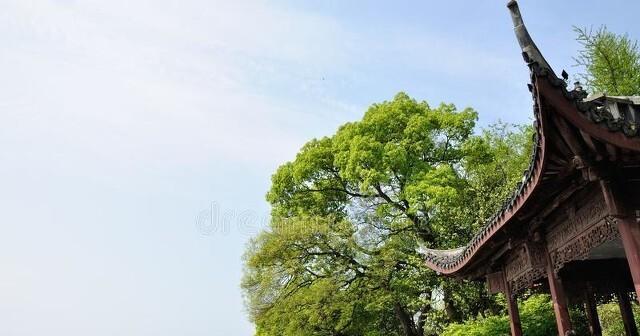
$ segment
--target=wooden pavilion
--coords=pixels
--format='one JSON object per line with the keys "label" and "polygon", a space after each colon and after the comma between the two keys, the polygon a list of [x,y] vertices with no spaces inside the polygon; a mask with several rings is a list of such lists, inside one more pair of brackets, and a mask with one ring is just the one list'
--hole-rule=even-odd
{"label": "wooden pavilion", "polygon": [[485,280],[491,293],[503,292],[507,297],[512,336],[522,335],[516,295],[528,289],[547,291],[551,294],[559,335],[568,335],[573,333],[568,307],[570,303],[579,303],[584,306],[592,335],[602,335],[595,304],[598,297],[617,296],[627,335],[638,335],[631,310],[631,300],[640,298],[640,131],[640,97],[613,97],[602,95],[589,97],[578,82],[571,90],[567,88],[567,74],[563,71],[562,78],[557,77],[532,40],[524,24],[516,1],[512,0],[508,4],[523,57],[530,70],[531,82],[529,86],[533,101],[535,136],[534,147],[529,166],[515,192],[466,246],[451,250],[424,250],[428,267],[442,274],[473,280]]}

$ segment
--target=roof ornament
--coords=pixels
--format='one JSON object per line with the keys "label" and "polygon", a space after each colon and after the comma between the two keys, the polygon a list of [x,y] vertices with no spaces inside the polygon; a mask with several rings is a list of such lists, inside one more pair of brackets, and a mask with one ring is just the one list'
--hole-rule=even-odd
{"label": "roof ornament", "polygon": [[576,81],[574,84],[574,88],[570,93],[573,97],[581,101],[587,98],[588,94],[584,89],[580,81]]}
{"label": "roof ornament", "polygon": [[548,70],[552,73],[553,72],[550,66],[544,58],[529,34],[524,24],[517,1],[511,0],[507,5],[510,11],[510,12],[514,26],[514,30],[519,44],[523,52],[523,56],[528,63],[537,63],[539,67]]}

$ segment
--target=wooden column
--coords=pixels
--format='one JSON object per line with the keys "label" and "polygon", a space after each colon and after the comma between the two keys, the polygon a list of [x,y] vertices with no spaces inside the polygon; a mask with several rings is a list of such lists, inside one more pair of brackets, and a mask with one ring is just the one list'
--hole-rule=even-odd
{"label": "wooden column", "polygon": [[564,335],[572,329],[568,308],[568,301],[560,278],[555,272],[549,253],[545,247],[546,263],[546,269],[549,285],[558,331],[558,335]]}
{"label": "wooden column", "polygon": [[640,225],[630,218],[628,217],[617,217],[618,229],[620,233],[626,257],[632,277],[637,297],[640,298]]}
{"label": "wooden column", "polygon": [[503,283],[504,293],[506,297],[507,301],[508,315],[509,313],[511,336],[522,336],[522,329],[519,311],[517,304],[517,298],[513,294],[510,287],[509,283],[506,278],[506,272],[502,271],[503,279]]}
{"label": "wooden column", "polygon": [[617,292],[617,295],[619,306],[621,313],[626,335],[629,336],[639,336],[638,333],[633,314],[631,304],[629,299],[628,294],[625,290],[620,288]]}
{"label": "wooden column", "polygon": [[611,183],[606,180],[601,180],[600,183],[603,194],[608,207],[609,213],[617,219],[617,223],[626,257],[632,277],[637,297],[640,301],[640,224],[636,222],[635,218],[631,217],[620,201],[620,191],[612,187]]}
{"label": "wooden column", "polygon": [[597,306],[595,294],[591,285],[587,283],[585,289],[584,296],[585,310],[589,326],[590,336],[602,336],[602,330],[599,319],[597,311]]}

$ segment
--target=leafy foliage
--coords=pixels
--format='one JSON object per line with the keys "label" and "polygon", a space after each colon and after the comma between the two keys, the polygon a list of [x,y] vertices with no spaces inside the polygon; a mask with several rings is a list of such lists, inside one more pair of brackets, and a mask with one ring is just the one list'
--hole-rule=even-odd
{"label": "leafy foliage", "polygon": [[453,323],[448,326],[447,327],[442,334],[442,336],[510,336],[509,322],[508,317],[503,315],[499,316],[493,315],[488,317],[476,320],[472,320],[465,323]]}
{"label": "leafy foliage", "polygon": [[640,95],[640,53],[637,42],[626,35],[617,35],[609,31],[604,26],[595,31],[574,27],[578,41],[583,47],[579,52],[579,56],[575,58],[577,65],[584,66],[586,73],[581,76],[593,92],[601,92],[611,95]]}
{"label": "leafy foliage", "polygon": [[[526,336],[545,336],[554,335],[557,331],[555,323],[555,318],[550,298],[548,295],[536,294],[523,301],[519,304],[519,309],[522,323],[523,333]],[[503,315],[501,316],[490,316],[486,318],[477,319],[468,321],[462,324],[452,324],[448,326],[442,334],[442,336],[493,336],[510,335],[509,318]]]}
{"label": "leafy foliage", "polygon": [[[242,285],[249,310],[259,336],[282,335],[372,336],[383,335],[509,335],[509,327],[502,297],[488,295],[481,284],[450,281],[425,268],[419,247],[448,248],[464,245],[504,202],[520,180],[531,153],[532,129],[498,123],[474,136],[476,112],[471,109],[458,110],[451,103],[433,107],[400,93],[392,100],[372,105],[360,121],[344,124],[333,136],[310,140],[293,160],[280,166],[272,178],[272,186],[266,197],[272,207],[272,219],[269,228],[252,240],[245,255],[245,272]],[[582,76],[591,90],[614,95],[640,94],[640,55],[636,42],[623,35],[614,35],[603,27],[595,32],[576,28],[582,49],[575,61],[587,71]],[[533,295],[519,303],[525,336],[555,335],[555,322],[548,295]],[[621,335],[619,313],[609,303],[599,308],[605,335]],[[574,308],[572,318],[577,328],[584,331],[584,315]]]}
{"label": "leafy foliage", "polygon": [[[598,314],[602,329],[602,336],[611,336],[624,335],[625,332],[618,303],[616,302],[609,302],[598,306]],[[640,308],[635,302],[632,306],[633,312],[636,317],[635,321],[638,328],[640,329]]]}
{"label": "leafy foliage", "polygon": [[442,104],[434,108],[400,93],[393,100],[372,105],[360,121],[344,124],[333,136],[309,141],[292,161],[280,166],[272,178],[272,186],[266,197],[272,206],[272,221],[269,228],[252,241],[245,256],[245,275],[242,284],[252,319],[256,322],[258,335],[435,335],[441,331],[444,324],[477,316],[503,312],[503,307],[478,284],[455,282],[438,276],[426,267],[418,250],[420,246],[443,248],[464,244],[487,217],[491,216],[520,178],[527,164],[531,135],[530,129],[498,125],[478,135],[472,135],[477,115],[472,109],[457,110],[452,104]]}

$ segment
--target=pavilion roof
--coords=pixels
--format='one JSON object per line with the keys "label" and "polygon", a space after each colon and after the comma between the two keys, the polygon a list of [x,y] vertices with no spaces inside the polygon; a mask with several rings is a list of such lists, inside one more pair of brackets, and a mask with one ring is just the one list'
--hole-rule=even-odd
{"label": "pavilion roof", "polygon": [[443,250],[423,248],[421,250],[429,267],[440,273],[447,274],[463,274],[482,249],[498,249],[494,244],[488,244],[491,238],[499,232],[513,220],[518,212],[527,202],[531,203],[530,197],[539,185],[542,171],[546,162],[544,156],[545,136],[540,115],[541,111],[538,93],[540,80],[545,81],[545,90],[554,90],[576,115],[566,119],[575,126],[598,139],[632,151],[640,152],[640,100],[639,96],[627,97],[599,94],[588,97],[578,82],[572,90],[567,89],[567,75],[563,70],[562,79],[556,75],[531,38],[523,22],[517,2],[512,0],[507,5],[510,11],[516,36],[521,48],[524,59],[531,71],[531,83],[529,87],[533,94],[535,123],[534,147],[529,165],[516,189],[494,216],[488,219],[482,229],[464,246],[455,249]]}

